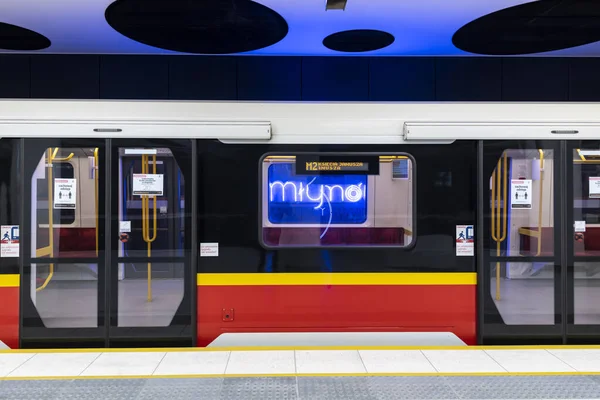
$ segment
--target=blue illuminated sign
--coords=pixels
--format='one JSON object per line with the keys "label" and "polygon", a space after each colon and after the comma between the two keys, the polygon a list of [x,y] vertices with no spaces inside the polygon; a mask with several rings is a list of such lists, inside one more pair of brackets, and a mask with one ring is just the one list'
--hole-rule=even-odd
{"label": "blue illuminated sign", "polygon": [[318,224],[322,225],[349,224],[361,224],[367,221],[367,175],[338,175],[300,176],[294,174],[294,165],[290,163],[277,163],[269,166],[268,173],[268,220],[274,224]]}

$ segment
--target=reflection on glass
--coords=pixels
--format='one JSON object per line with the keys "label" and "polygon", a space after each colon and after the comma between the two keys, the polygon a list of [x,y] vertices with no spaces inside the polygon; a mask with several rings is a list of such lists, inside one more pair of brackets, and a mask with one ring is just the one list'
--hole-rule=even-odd
{"label": "reflection on glass", "polygon": [[553,222],[554,210],[554,200],[553,151],[542,149],[509,149],[504,152],[490,178],[491,236],[493,247],[491,251],[491,256],[552,256],[554,252]]}
{"label": "reflection on glass", "polygon": [[[374,162],[354,162],[332,161],[305,162],[292,155],[280,156],[268,156],[264,158],[262,168],[263,205],[262,210],[263,242],[271,246],[408,246],[413,240],[413,168],[411,159],[401,155],[375,156],[374,160],[379,173],[367,174]],[[298,173],[297,161],[306,167],[306,172]],[[325,168],[319,175],[311,172],[321,167]],[[337,159],[343,159],[344,155],[340,154]]]}
{"label": "reflection on glass", "polygon": [[[491,288],[499,288],[499,298],[494,298],[495,305],[505,324],[510,325],[551,325],[555,324],[554,309],[554,265],[550,263],[533,263],[511,262],[509,263],[491,263]],[[496,279],[497,274],[496,267],[501,269],[499,275],[507,278]]]}
{"label": "reflection on glass", "polygon": [[585,325],[600,325],[600,262],[576,262],[574,269],[574,323]]}
{"label": "reflection on glass", "polygon": [[[170,325],[183,298],[184,292],[184,263],[152,263],[151,280],[148,280],[147,271],[147,263],[127,263],[119,264],[118,303],[118,327],[164,327]],[[148,291],[151,284],[151,293]]]}
{"label": "reflection on glass", "polygon": [[98,326],[98,271],[97,264],[72,263],[66,264],[39,264],[31,264],[31,286],[30,297],[46,328],[81,328]]}
{"label": "reflection on glass", "polygon": [[97,233],[98,215],[98,148],[60,148],[56,147],[47,149],[40,158],[32,177],[31,186],[32,207],[31,214],[31,257],[44,257],[57,258],[76,257],[80,258],[96,257],[98,249]]}

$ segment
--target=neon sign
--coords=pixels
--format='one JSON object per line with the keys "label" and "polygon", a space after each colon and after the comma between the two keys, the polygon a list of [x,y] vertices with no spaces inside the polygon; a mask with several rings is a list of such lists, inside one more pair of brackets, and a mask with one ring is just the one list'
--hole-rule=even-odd
{"label": "neon sign", "polygon": [[[305,184],[297,181],[277,181],[269,183],[269,201],[272,202],[279,200],[282,202],[307,202],[318,203],[315,207],[315,209],[322,207],[325,200],[332,202],[345,202],[355,203],[365,198],[366,192],[362,182],[355,184],[342,185],[338,184],[328,185],[323,184],[315,185],[312,182],[317,179],[315,176],[310,183]],[[287,190],[287,199],[286,196],[286,188]]]}
{"label": "neon sign", "polygon": [[367,175],[339,175],[299,176],[294,174],[293,165],[285,163],[269,165],[267,194],[268,198],[268,220],[274,224],[318,224],[327,226],[338,224],[361,224],[365,222],[367,217]]}

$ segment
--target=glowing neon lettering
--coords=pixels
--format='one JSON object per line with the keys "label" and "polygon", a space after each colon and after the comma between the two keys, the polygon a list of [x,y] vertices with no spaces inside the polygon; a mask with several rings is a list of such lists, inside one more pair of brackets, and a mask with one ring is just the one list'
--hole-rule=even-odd
{"label": "glowing neon lettering", "polygon": [[269,196],[270,202],[280,201],[283,202],[291,202],[293,197],[293,202],[298,203],[317,203],[316,209],[321,207],[325,200],[332,202],[345,202],[356,203],[366,198],[366,187],[363,187],[363,183],[343,185],[335,184],[337,185],[315,185],[308,182],[305,186],[302,182],[286,181],[274,181],[269,184]]}
{"label": "glowing neon lettering", "polygon": [[270,202],[274,201],[274,192],[275,192],[274,188],[278,186],[281,186],[282,200],[284,202],[286,201],[285,196],[285,189],[287,185],[291,185],[293,188],[294,202],[297,202],[297,187],[294,183],[289,181],[284,184],[284,183],[280,181],[276,181],[274,182],[269,184],[270,188]]}

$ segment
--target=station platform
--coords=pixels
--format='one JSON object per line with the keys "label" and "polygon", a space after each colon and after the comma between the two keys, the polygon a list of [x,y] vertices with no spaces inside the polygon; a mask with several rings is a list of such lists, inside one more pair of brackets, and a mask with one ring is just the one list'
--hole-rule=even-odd
{"label": "station platform", "polygon": [[0,399],[321,399],[346,399],[600,399],[600,346],[510,347],[456,347],[285,348],[263,348],[130,349],[0,350]]}

